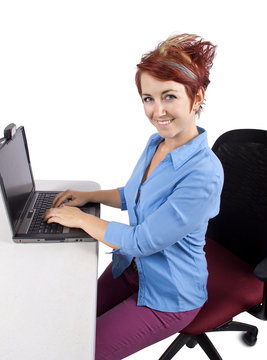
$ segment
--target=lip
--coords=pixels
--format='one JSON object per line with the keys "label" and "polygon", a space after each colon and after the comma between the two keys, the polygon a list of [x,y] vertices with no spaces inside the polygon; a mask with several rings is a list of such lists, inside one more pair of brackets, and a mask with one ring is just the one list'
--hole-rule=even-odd
{"label": "lip", "polygon": [[172,123],[174,119],[170,119],[166,120],[155,120],[159,127],[167,127]]}

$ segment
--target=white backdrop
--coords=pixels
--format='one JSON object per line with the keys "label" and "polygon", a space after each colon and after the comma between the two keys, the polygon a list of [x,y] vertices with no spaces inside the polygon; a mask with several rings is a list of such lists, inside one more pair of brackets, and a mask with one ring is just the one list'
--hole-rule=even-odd
{"label": "white backdrop", "polygon": [[[128,1],[122,0],[101,0],[97,1],[73,0],[1,0],[0,9],[0,131],[11,122],[25,126],[30,150],[33,171],[36,179],[94,180],[100,183],[103,189],[117,187],[125,184],[148,138],[155,131],[144,115],[141,102],[135,86],[134,77],[137,64],[144,53],[154,48],[158,43],[174,33],[195,33],[219,46],[210,78],[211,82],[206,94],[206,105],[198,124],[208,130],[210,146],[221,133],[234,128],[266,128],[266,83],[267,79],[266,60],[266,16],[265,2],[258,0],[213,1],[143,0]],[[126,213],[102,207],[102,218],[127,222]],[[100,246],[99,274],[110,260],[110,255],[105,255],[106,247]]]}

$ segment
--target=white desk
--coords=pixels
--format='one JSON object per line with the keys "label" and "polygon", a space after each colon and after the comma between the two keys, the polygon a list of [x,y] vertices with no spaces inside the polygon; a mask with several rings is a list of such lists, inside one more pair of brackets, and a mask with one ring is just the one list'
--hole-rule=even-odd
{"label": "white desk", "polygon": [[[95,332],[98,242],[84,243],[15,244],[12,239],[8,220],[6,216],[1,193],[0,196],[0,360],[94,360]],[[99,189],[99,185],[93,182],[57,181],[38,181],[37,188],[43,190],[64,190],[68,188],[80,190],[94,190]]]}

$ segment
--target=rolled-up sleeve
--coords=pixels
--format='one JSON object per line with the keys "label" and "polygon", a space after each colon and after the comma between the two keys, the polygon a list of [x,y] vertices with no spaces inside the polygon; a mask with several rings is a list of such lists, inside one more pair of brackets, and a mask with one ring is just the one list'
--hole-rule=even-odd
{"label": "rolled-up sleeve", "polygon": [[122,212],[123,210],[127,210],[127,206],[124,192],[124,187],[119,187],[118,189],[121,199],[121,208]]}
{"label": "rolled-up sleeve", "polygon": [[110,222],[106,230],[105,236],[105,240],[120,247],[119,252],[124,255],[129,255],[137,257],[148,256],[154,253],[158,252],[182,239],[195,230],[204,222],[208,222],[209,218],[217,215],[219,211],[220,196],[222,185],[219,177],[215,176],[212,178],[206,178],[204,174],[200,172],[191,176],[181,184],[177,186],[168,198],[158,209],[148,216],[145,219],[140,225],[132,226],[116,222]]}

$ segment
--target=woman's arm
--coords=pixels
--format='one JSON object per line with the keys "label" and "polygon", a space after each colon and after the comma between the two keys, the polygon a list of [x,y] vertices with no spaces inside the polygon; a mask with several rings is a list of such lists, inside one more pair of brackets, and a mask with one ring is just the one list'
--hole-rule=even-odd
{"label": "woman's arm", "polygon": [[99,203],[116,208],[121,208],[121,199],[120,194],[118,189],[114,189],[110,190],[101,190],[88,193],[88,197],[90,202],[94,202]]}
{"label": "woman's arm", "polygon": [[137,257],[148,256],[160,251],[176,243],[195,231],[203,231],[210,218],[216,216],[219,211],[220,196],[223,180],[217,173],[213,175],[199,169],[193,172],[182,181],[178,183],[176,187],[163,204],[150,214],[145,217],[144,221],[138,224],[131,225],[115,222],[110,222],[106,229],[104,240],[120,248],[120,253],[124,255],[129,255]]}
{"label": "woman's arm", "polygon": [[111,243],[104,240],[106,229],[109,224],[109,222],[101,219],[97,217],[83,213],[82,217],[81,218],[81,223],[80,227],[86,232],[92,236],[95,239],[114,249],[119,249],[119,246],[116,245]]}
{"label": "woman's arm", "polygon": [[102,203],[102,204],[117,208],[121,208],[121,199],[120,194],[118,189],[113,189],[111,190],[102,190],[96,191],[86,192],[71,190],[67,190],[57,195],[54,200],[52,206],[54,208],[60,207],[64,201],[69,200],[69,202],[65,203],[65,206],[82,206],[89,202]]}

